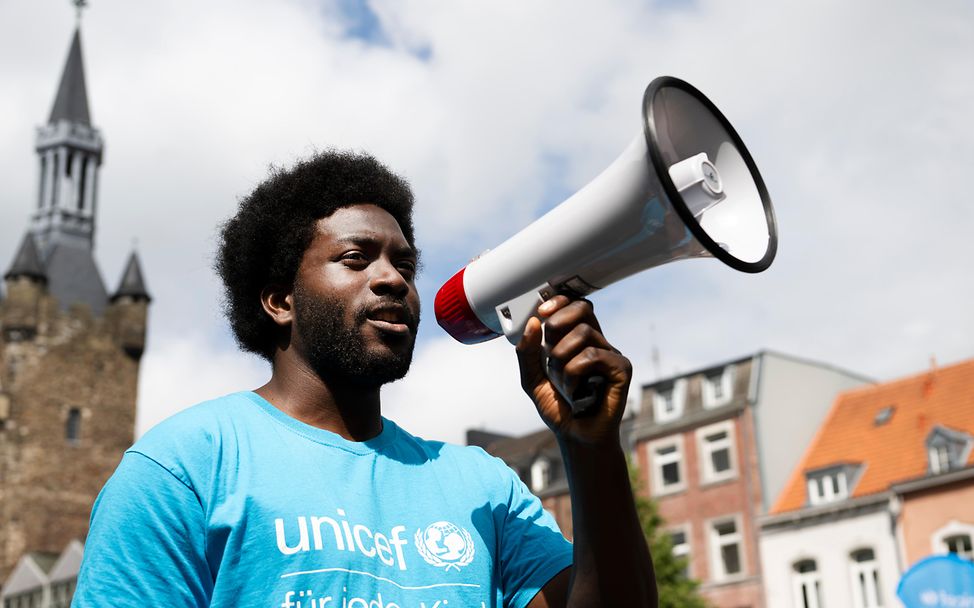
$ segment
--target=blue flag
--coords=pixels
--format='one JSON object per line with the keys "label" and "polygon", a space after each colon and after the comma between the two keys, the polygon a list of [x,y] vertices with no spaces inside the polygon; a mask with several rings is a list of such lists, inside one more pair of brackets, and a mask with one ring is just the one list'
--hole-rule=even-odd
{"label": "blue flag", "polygon": [[959,557],[953,554],[929,557],[918,562],[903,575],[898,586],[897,595],[907,608],[974,608],[974,562]]}

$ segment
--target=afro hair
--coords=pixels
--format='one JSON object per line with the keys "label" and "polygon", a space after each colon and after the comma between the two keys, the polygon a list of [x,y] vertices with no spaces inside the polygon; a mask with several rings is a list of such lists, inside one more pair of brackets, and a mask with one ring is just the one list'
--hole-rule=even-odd
{"label": "afro hair", "polygon": [[373,204],[385,210],[396,219],[407,241],[415,248],[412,212],[414,199],[408,183],[370,155],[345,151],[322,151],[300,161],[290,168],[272,167],[270,176],[240,201],[238,212],[222,226],[215,266],[224,284],[224,309],[239,347],[271,361],[280,331],[264,310],[261,301],[261,293],[267,285],[292,285],[302,258],[314,235],[317,220],[327,217],[340,208],[357,204]]}

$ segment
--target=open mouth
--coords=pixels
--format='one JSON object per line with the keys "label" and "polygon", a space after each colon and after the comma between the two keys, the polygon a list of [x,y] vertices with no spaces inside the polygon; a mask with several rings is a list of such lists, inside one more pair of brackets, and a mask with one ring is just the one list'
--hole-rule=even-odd
{"label": "open mouth", "polygon": [[407,335],[412,333],[412,325],[411,316],[405,308],[400,306],[388,306],[374,309],[369,311],[366,317],[371,324],[382,332],[401,335]]}

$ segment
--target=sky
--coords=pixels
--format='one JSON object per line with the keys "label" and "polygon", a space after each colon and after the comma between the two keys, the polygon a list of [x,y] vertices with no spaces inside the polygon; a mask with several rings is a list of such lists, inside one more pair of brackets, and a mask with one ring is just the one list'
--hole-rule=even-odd
{"label": "sky", "polygon": [[[705,93],[732,122],[760,168],[775,206],[779,230],[779,254],[770,269],[758,275],[742,274],[715,260],[682,261],[646,271],[592,295],[607,338],[634,362],[633,408],[639,408],[639,385],[769,348],[883,380],[974,357],[974,206],[969,203],[974,182],[974,5],[966,1],[910,2],[660,0],[440,2],[425,0],[211,0],[204,2],[92,0],[81,22],[91,117],[107,143],[100,179],[96,256],[109,289],[117,286],[127,254],[137,248],[153,302],[139,389],[137,435],[186,406],[233,391],[257,388],[270,376],[264,361],[238,351],[220,311],[221,287],[212,269],[216,231],[273,165],[287,165],[321,148],[368,150],[410,181],[417,195],[416,228],[425,263],[418,284],[425,312],[412,369],[406,379],[383,389],[384,414],[415,434],[459,443],[471,427],[519,435],[543,424],[519,388],[513,348],[503,339],[472,347],[457,344],[434,323],[432,302],[438,287],[470,259],[503,241],[583,186],[606,167],[641,130],[641,98],[648,83],[660,74],[684,78]],[[12,260],[37,197],[38,163],[33,151],[35,128],[46,122],[76,21],[67,0],[0,1],[0,267]]]}

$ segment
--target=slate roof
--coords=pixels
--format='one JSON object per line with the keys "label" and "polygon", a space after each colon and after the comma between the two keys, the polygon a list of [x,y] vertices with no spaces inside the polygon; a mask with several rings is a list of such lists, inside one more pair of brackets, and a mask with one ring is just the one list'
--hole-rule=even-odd
{"label": "slate roof", "polygon": [[26,233],[9,269],[4,276],[5,279],[24,276],[43,280],[47,278],[43,263],[35,239],[31,233]]}
{"label": "slate roof", "polygon": [[80,39],[80,29],[76,29],[72,41],[48,123],[54,123],[61,119],[90,126],[91,122],[88,103]]}
{"label": "slate roof", "polygon": [[132,252],[128,260],[120,281],[118,288],[112,297],[112,301],[124,296],[129,296],[139,300],[151,301],[151,297],[148,292],[143,277],[138,256],[136,252]]}
{"label": "slate roof", "polygon": [[[972,359],[882,384],[859,388],[841,393],[770,512],[775,514],[802,509],[807,503],[806,472],[847,462],[862,463],[862,474],[849,496],[855,498],[887,491],[894,484],[928,476],[927,437],[936,426],[974,435],[974,359]],[[892,405],[892,414],[881,424],[877,415]],[[974,449],[963,464],[970,467],[974,462]]]}
{"label": "slate roof", "polygon": [[108,295],[91,250],[80,246],[72,246],[64,243],[54,245],[46,258],[46,265],[49,293],[56,298],[61,308],[66,311],[73,303],[83,303],[88,305],[95,316],[101,316],[108,303]]}

